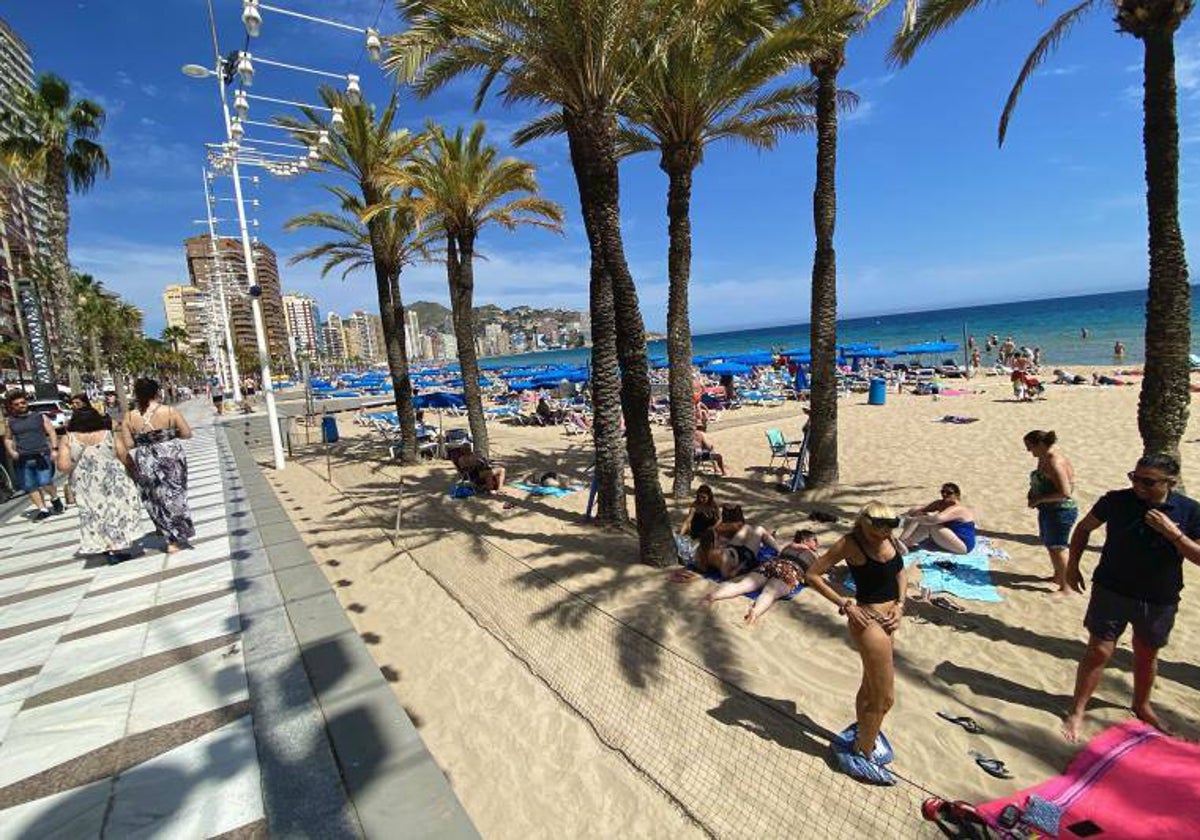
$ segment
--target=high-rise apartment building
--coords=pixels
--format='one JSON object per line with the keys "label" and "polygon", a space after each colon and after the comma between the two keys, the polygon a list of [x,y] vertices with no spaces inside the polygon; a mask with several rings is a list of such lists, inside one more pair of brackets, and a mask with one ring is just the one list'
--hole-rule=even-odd
{"label": "high-rise apartment building", "polygon": [[[257,345],[249,294],[249,288],[241,240],[231,237],[218,237],[214,240],[205,234],[186,239],[184,243],[189,274],[192,285],[205,292],[219,288],[224,290],[233,337],[237,345],[254,350]],[[266,244],[257,243],[253,247],[256,275],[261,292],[260,298],[269,349],[273,357],[289,356],[288,331],[284,313],[276,255]]]}
{"label": "high-rise apartment building", "polygon": [[319,314],[316,301],[310,295],[298,294],[287,294],[282,297],[283,310],[288,333],[295,346],[297,353],[303,353],[313,359],[319,355],[321,343],[319,336]]}
{"label": "high-rise apartment building", "polygon": [[335,361],[341,361],[347,358],[347,347],[341,317],[331,311],[327,316],[325,325],[322,330],[326,349],[326,358]]}
{"label": "high-rise apartment building", "polygon": [[[32,260],[39,254],[48,254],[45,221],[48,213],[40,184],[0,177],[0,340],[11,340],[23,345],[25,336],[24,316],[19,307],[20,297],[16,281],[32,276]],[[17,105],[19,92],[33,88],[33,66],[28,47],[4,21],[0,19],[0,113],[19,114]],[[40,311],[48,331],[44,336],[53,344],[53,307],[43,306]],[[12,134],[13,123],[0,120],[0,140]]]}
{"label": "high-rise apartment building", "polygon": [[163,304],[168,326],[184,328],[188,335],[188,343],[194,346],[204,346],[208,339],[207,330],[210,320],[209,301],[208,294],[195,286],[183,285],[170,285],[165,288],[163,294]]}
{"label": "high-rise apartment building", "polygon": [[381,321],[378,315],[358,310],[343,320],[346,346],[346,353],[349,358],[355,358],[369,364],[377,363],[387,358]]}

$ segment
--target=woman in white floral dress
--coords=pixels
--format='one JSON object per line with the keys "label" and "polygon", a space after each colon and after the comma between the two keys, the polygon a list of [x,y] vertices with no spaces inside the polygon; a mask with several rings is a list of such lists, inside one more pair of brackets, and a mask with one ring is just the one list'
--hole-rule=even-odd
{"label": "woman in white floral dress", "polygon": [[143,521],[144,511],[138,489],[125,469],[130,456],[119,434],[114,434],[109,421],[92,407],[88,406],[74,411],[65,436],[61,438],[57,455],[57,468],[68,474],[75,496],[80,518],[80,554],[107,554],[110,563],[126,559],[134,542],[144,530]]}

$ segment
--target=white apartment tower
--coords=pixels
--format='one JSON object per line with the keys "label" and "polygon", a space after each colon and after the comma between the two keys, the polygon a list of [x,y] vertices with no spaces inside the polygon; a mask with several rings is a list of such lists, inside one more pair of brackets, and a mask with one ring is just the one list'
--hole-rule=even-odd
{"label": "white apartment tower", "polygon": [[297,352],[306,354],[311,358],[318,356],[321,343],[319,333],[319,314],[316,302],[311,296],[303,294],[284,294],[282,298],[286,326],[290,340],[293,341]]}

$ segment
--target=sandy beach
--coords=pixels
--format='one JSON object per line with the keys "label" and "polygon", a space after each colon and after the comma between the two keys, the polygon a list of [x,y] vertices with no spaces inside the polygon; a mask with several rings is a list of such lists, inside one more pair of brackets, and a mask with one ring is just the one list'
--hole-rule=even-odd
{"label": "sandy beach", "polygon": [[[572,836],[847,835],[871,830],[912,837],[923,830],[917,808],[927,792],[972,802],[992,799],[1056,775],[1076,751],[1058,735],[1086,634],[1081,624],[1086,599],[1049,594],[1049,563],[1024,500],[1032,460],[1020,442],[1029,429],[1054,429],[1077,474],[1076,495],[1084,511],[1106,490],[1121,487],[1141,448],[1136,427],[1137,387],[1049,386],[1046,400],[1015,403],[1007,380],[984,376],[963,387],[981,392],[941,398],[889,393],[886,406],[868,406],[866,394],[852,394],[840,404],[841,486],[819,502],[777,491],[780,473],[768,470],[767,428],[798,440],[803,420],[798,403],[728,411],[709,429],[729,468],[729,477],[706,477],[720,502],[741,503],[749,519],[785,533],[812,526],[827,544],[845,532],[861,504],[877,498],[899,509],[933,500],[942,481],[958,482],[984,533],[1010,557],[992,563],[1001,604],[961,600],[962,615],[915,603],[896,641],[897,702],[886,723],[902,784],[889,790],[862,787],[829,768],[818,733],[847,725],[861,668],[833,606],[809,591],[778,605],[755,628],[744,628],[745,598],[698,606],[711,582],[670,583],[666,571],[637,565],[634,536],[581,524],[587,491],[549,499],[510,489],[503,497],[450,499],[453,470],[446,461],[403,470],[387,461],[377,436],[343,419],[327,477],[324,452],[312,445],[287,472],[268,476],[484,837]],[[1200,737],[1200,570],[1187,564],[1183,602],[1171,642],[1162,655],[1155,699],[1163,720],[1189,737]],[[590,461],[591,439],[550,428],[491,425],[492,455],[515,477],[548,469],[574,476]],[[1132,666],[1126,637],[1093,702],[1086,736],[1127,718]],[[1014,779],[993,780],[974,765],[972,750],[1006,761]],[[1185,484],[1194,484],[1198,437],[1194,420],[1183,446]],[[938,710],[973,716],[987,732],[974,736],[935,717]],[[669,429],[655,434],[669,490]],[[814,509],[836,513],[841,521],[824,525],[807,519]],[[947,414],[979,418],[965,426],[939,422]],[[672,504],[677,526],[686,508]],[[1084,558],[1089,575],[1099,553]]]}

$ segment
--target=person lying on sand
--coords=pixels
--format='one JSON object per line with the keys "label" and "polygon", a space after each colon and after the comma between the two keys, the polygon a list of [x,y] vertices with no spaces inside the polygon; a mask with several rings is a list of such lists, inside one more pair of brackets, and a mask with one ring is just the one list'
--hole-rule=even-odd
{"label": "person lying on sand", "polygon": [[[725,581],[751,568],[756,564],[759,548],[765,543],[778,552],[781,548],[771,533],[761,526],[746,522],[740,505],[728,504],[722,506],[719,523],[701,534],[694,561],[696,568],[701,574],[716,573]],[[676,573],[672,575],[672,580],[684,582],[695,578]]]}
{"label": "person lying on sand", "polygon": [[796,532],[794,539],[780,550],[779,557],[765,562],[757,569],[738,580],[723,583],[702,598],[701,602],[707,606],[716,601],[732,598],[762,590],[743,618],[747,625],[753,625],[779,598],[787,596],[804,580],[808,569],[815,561],[819,543],[816,535],[812,530],[803,529]]}
{"label": "person lying on sand", "polygon": [[1092,378],[1092,384],[1098,386],[1104,385],[1109,386],[1116,386],[1133,385],[1134,383],[1128,382],[1122,379],[1117,378],[1097,373],[1093,373]]}
{"label": "person lying on sand", "polygon": [[[895,784],[896,780],[884,765],[892,760],[892,751],[881,731],[884,718],[894,703],[893,634],[898,631],[903,616],[907,582],[903,559],[904,546],[893,534],[900,520],[893,510],[879,501],[872,501],[861,510],[851,532],[839,540],[812,565],[807,574],[807,583],[828,600],[838,606],[839,614],[846,616],[852,645],[860,654],[863,670],[862,681],[855,699],[856,721],[835,739],[832,745],[839,767],[859,781],[888,785]],[[841,597],[822,576],[843,559],[848,566],[856,587],[856,598]]]}
{"label": "person lying on sand", "polygon": [[974,549],[976,538],[975,515],[961,500],[961,490],[957,484],[948,481],[940,488],[940,498],[924,506],[911,508],[905,513],[902,533],[900,539],[911,549],[928,540],[939,550],[960,555],[969,553]]}
{"label": "person lying on sand", "polygon": [[1077,525],[1070,542],[1066,579],[1071,589],[1081,593],[1086,589],[1080,563],[1092,532],[1103,524],[1107,529],[1099,563],[1092,576],[1092,592],[1083,624],[1090,633],[1086,651],[1078,667],[1072,704],[1061,729],[1065,738],[1074,744],[1079,738],[1087,704],[1098,685],[1106,665],[1127,626],[1133,625],[1134,680],[1132,711],[1141,720],[1161,730],[1165,729],[1150,704],[1159,650],[1167,644],[1174,623],[1183,586],[1183,560],[1200,565],[1200,504],[1174,490],[1179,478],[1180,464],[1173,456],[1165,455],[1143,456],[1128,475],[1132,487],[1106,493]]}

